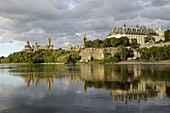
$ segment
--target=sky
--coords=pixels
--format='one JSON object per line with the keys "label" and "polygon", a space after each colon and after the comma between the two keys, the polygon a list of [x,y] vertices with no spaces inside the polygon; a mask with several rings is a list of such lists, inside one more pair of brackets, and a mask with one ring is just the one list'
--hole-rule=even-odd
{"label": "sky", "polygon": [[23,50],[26,41],[29,40],[32,46],[34,44],[37,42],[40,44],[45,45],[47,44],[47,39],[50,34],[52,40],[55,48],[62,48],[66,49],[71,42],[73,45],[82,44],[82,37],[85,32],[88,40],[101,39],[105,39],[113,27],[118,27],[123,26],[124,22],[129,27],[135,27],[137,24],[142,26],[144,25],[147,27],[155,29],[160,27],[164,30],[170,28],[170,0],[0,0],[0,56],[7,56],[11,53]]}

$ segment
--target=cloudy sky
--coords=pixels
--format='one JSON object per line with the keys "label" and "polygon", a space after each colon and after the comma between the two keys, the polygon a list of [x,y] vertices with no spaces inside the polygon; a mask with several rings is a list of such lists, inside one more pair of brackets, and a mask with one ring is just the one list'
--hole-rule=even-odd
{"label": "cloudy sky", "polygon": [[87,34],[87,38],[91,40],[98,38],[103,39],[106,37],[113,27],[117,27],[121,26],[125,23],[130,27],[136,26],[136,24],[143,25],[152,28],[156,28],[160,27],[164,29],[170,28],[170,0],[0,0],[0,56],[6,56],[13,52],[22,50],[26,40],[29,40],[31,44],[35,44],[37,42],[44,45],[47,44],[47,38],[49,34],[50,34],[54,44],[56,48],[67,48],[68,44],[71,43],[75,45],[77,44],[81,44],[82,37],[84,32],[88,33]]}

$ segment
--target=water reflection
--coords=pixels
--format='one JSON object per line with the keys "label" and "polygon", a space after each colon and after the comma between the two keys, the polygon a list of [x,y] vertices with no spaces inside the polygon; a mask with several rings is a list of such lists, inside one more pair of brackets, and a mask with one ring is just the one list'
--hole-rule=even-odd
{"label": "water reflection", "polygon": [[18,75],[22,77],[25,83],[26,87],[29,87],[31,83],[32,84],[38,85],[39,83],[44,82],[46,83],[49,91],[51,91],[54,80],[55,79],[60,79],[64,78],[68,80],[69,81],[69,85],[73,85],[71,84],[76,81],[76,83],[82,82],[83,83],[84,93],[85,96],[88,91],[88,88],[98,88],[96,89],[102,88],[106,89],[116,101],[125,101],[123,102],[127,103],[130,101],[134,101],[136,100],[138,102],[142,101],[146,101],[151,98],[159,96],[160,99],[164,99],[162,98],[167,95],[169,98],[170,92],[170,77],[168,74],[170,70],[169,71],[169,66],[163,65],[159,66],[151,65],[91,65],[85,64],[83,65],[73,66],[57,65],[59,66],[51,65],[41,65],[21,67],[10,70],[10,72],[13,72],[15,76],[19,76]]}
{"label": "water reflection", "polygon": [[[123,101],[127,102],[133,100],[138,100],[139,103],[141,99],[142,100],[146,100],[149,98],[151,98],[159,95],[161,99],[166,92],[168,95],[170,82],[168,80],[164,81],[164,79],[160,79],[160,77],[162,73],[156,73],[155,71],[158,71],[155,69],[154,71],[153,66],[151,69],[146,68],[146,69],[141,65],[135,65],[115,66],[111,66],[113,67],[102,65],[81,65],[81,78],[85,83],[85,89],[88,87],[102,88],[102,87],[106,88],[117,101]],[[168,78],[168,75],[162,75]],[[147,75],[144,74],[147,72]],[[161,70],[159,70],[159,71],[163,71]],[[85,70],[90,70],[88,71]]]}

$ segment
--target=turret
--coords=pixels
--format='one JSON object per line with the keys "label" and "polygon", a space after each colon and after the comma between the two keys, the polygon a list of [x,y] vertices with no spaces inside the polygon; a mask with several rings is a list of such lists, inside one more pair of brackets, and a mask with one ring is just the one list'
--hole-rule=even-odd
{"label": "turret", "polygon": [[48,41],[48,46],[50,47],[52,45],[50,36],[49,34]]}
{"label": "turret", "polygon": [[86,47],[85,46],[86,41],[87,43],[86,33],[84,33],[83,40],[82,41],[83,45],[82,48]]}
{"label": "turret", "polygon": [[123,28],[126,28],[127,27],[125,23],[124,22]]}
{"label": "turret", "polygon": [[139,28],[139,25],[137,23],[136,28]]}
{"label": "turret", "polygon": [[31,47],[29,42],[28,39],[24,47],[24,51],[31,52],[32,51],[32,47]]}

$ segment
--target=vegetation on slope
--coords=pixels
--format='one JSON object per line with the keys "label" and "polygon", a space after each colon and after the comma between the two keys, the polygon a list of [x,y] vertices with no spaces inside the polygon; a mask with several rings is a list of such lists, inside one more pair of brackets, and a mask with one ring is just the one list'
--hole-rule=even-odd
{"label": "vegetation on slope", "polygon": [[10,54],[8,57],[1,59],[1,63],[66,63],[71,60],[72,62],[76,62],[80,59],[79,52],[70,52],[65,50],[59,49],[57,50],[51,50],[49,51],[41,50],[33,52],[24,52],[26,51],[17,52]]}
{"label": "vegetation on slope", "polygon": [[137,50],[140,52],[141,56],[141,60],[148,61],[152,61],[150,62],[157,61],[170,60],[170,45],[166,46],[160,47],[152,47],[148,49],[149,48],[144,48]]}

